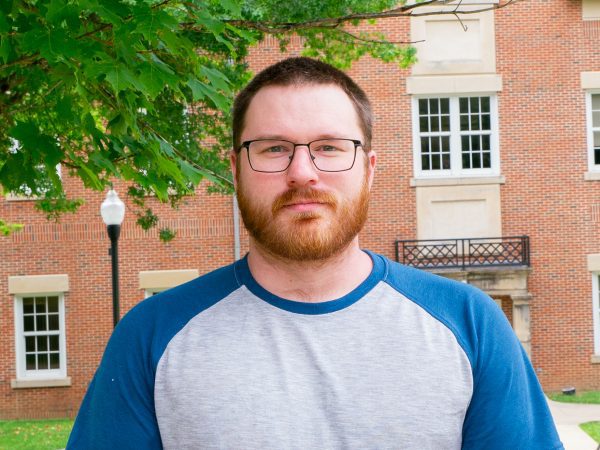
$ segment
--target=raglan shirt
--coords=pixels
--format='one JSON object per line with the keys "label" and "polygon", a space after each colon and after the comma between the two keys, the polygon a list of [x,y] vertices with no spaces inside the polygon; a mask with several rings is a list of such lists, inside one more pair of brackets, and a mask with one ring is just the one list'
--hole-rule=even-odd
{"label": "raglan shirt", "polygon": [[252,277],[246,258],[175,288],[153,296],[134,307],[117,325],[81,406],[67,449],[185,449],[189,448],[300,449],[562,449],[544,397],[530,363],[501,310],[488,296],[470,286],[400,265],[370,251],[374,269],[362,284],[342,298],[316,304],[281,299],[262,288]]}

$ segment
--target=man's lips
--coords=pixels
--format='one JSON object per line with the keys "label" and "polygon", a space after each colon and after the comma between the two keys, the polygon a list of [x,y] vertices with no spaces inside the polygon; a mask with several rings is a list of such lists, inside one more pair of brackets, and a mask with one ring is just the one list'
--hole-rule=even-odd
{"label": "man's lips", "polygon": [[312,200],[305,201],[297,201],[289,203],[283,205],[283,208],[295,211],[309,211],[326,205],[326,203]]}
{"label": "man's lips", "polygon": [[326,192],[321,192],[312,190],[314,191],[297,192],[299,191],[288,191],[277,198],[274,203],[272,210],[274,215],[281,210],[285,210],[297,212],[314,211],[323,207],[331,207],[335,209],[336,203],[336,199],[333,194]]}

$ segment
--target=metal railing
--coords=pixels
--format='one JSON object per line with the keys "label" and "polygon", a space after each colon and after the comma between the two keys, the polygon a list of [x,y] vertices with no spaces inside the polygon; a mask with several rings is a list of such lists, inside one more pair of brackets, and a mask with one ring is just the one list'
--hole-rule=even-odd
{"label": "metal railing", "polygon": [[403,264],[419,268],[433,269],[438,268],[457,268],[464,269],[472,267],[517,266],[529,266],[529,236],[518,236],[514,237],[476,238],[454,239],[422,240],[396,240],[396,259]]}

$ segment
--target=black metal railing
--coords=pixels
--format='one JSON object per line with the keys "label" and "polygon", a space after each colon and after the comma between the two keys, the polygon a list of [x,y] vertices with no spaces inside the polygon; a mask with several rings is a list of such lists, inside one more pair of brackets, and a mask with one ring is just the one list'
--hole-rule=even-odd
{"label": "black metal railing", "polygon": [[456,268],[465,269],[471,267],[516,266],[529,266],[529,236],[517,236],[515,237],[478,238],[426,240],[396,240],[396,260],[406,265],[421,268],[433,269],[438,268]]}

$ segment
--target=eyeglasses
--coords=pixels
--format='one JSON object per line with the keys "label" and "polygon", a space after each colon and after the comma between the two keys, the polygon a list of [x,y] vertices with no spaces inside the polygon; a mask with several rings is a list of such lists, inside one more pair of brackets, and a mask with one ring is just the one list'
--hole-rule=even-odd
{"label": "eyeglasses", "polygon": [[285,140],[263,139],[247,141],[243,142],[238,150],[246,147],[250,166],[254,171],[271,173],[284,171],[291,165],[297,146],[307,146],[313,163],[318,170],[326,172],[338,172],[350,170],[354,165],[357,147],[364,145],[358,140],[333,138],[316,140],[305,144],[298,144]]}

